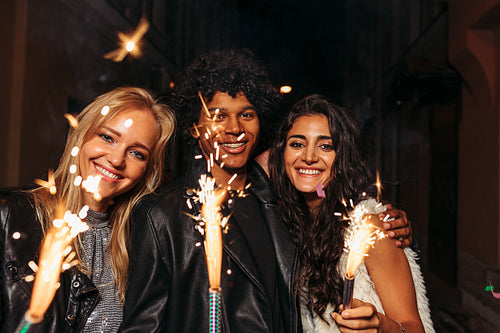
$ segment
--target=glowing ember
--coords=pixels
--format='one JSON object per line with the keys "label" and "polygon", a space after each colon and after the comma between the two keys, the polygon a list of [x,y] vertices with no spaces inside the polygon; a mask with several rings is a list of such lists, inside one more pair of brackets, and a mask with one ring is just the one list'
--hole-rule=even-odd
{"label": "glowing ember", "polygon": [[102,177],[89,175],[87,179],[82,181],[81,186],[88,192],[93,194],[95,200],[100,201],[102,197],[101,196],[98,191],[99,183]]}
{"label": "glowing ember", "polygon": [[48,181],[46,181],[39,179],[35,179],[34,182],[39,185],[50,190],[48,191],[52,194],[56,194],[57,190],[56,189],[54,177],[53,170],[50,169],[48,172]]}
{"label": "glowing ember", "polygon": [[110,110],[109,106],[104,106],[101,111],[101,114],[104,116],[108,114]]}
{"label": "glowing ember", "polygon": [[78,122],[76,118],[73,115],[69,114],[64,114],[64,116],[68,121],[71,127],[76,128],[78,127]]}
{"label": "glowing ember", "polygon": [[285,85],[280,87],[280,93],[285,94],[287,94],[291,92],[292,91],[292,87],[287,85]]}
{"label": "glowing ember", "polygon": [[381,192],[383,188],[382,185],[380,178],[379,172],[377,169],[376,174],[376,183],[374,184],[377,188],[377,201],[381,200],[380,199]]}
{"label": "glowing ember", "polygon": [[131,119],[127,119],[124,124],[125,127],[128,128],[132,126],[133,122],[133,120]]}
{"label": "glowing ember", "polygon": [[71,154],[74,158],[75,157],[77,156],[79,152],[79,148],[75,146],[75,147],[72,148]]}
{"label": "glowing ember", "polygon": [[141,56],[141,52],[138,44],[144,34],[148,31],[149,27],[149,22],[145,18],[141,18],[140,22],[132,35],[128,36],[120,32],[117,34],[120,40],[121,47],[102,56],[107,59],[111,60],[115,62],[121,62],[128,53],[135,57]]}

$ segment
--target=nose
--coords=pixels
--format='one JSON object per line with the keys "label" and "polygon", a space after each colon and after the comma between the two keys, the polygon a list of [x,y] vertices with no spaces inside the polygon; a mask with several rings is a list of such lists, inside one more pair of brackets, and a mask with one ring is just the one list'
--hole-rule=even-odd
{"label": "nose", "polygon": [[307,164],[311,164],[317,162],[318,158],[317,157],[316,150],[314,146],[315,145],[308,145],[303,152],[303,159]]}
{"label": "nose", "polygon": [[240,135],[244,130],[242,125],[238,116],[231,116],[233,117],[229,117],[226,123],[225,131],[227,134]]}
{"label": "nose", "polygon": [[111,165],[112,166],[117,169],[121,169],[124,167],[125,163],[125,157],[126,151],[124,151],[124,149],[117,148],[113,150],[108,154],[108,161]]}

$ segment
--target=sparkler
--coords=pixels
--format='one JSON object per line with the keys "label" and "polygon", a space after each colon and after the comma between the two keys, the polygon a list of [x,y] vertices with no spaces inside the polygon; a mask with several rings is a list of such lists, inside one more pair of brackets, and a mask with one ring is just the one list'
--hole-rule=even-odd
{"label": "sparkler", "polygon": [[35,280],[29,307],[17,329],[16,332],[25,332],[33,324],[40,323],[53,298],[59,285],[58,281],[61,270],[69,268],[73,264],[74,253],[70,244],[74,237],[79,233],[88,230],[88,225],[80,220],[78,216],[68,211],[64,212],[64,206],[61,202],[56,209],[56,218],[43,240],[41,249],[39,263],[37,267],[33,262],[31,266],[35,268],[36,272]]}
{"label": "sparkler", "polygon": [[355,272],[377,240],[386,237],[385,233],[376,227],[372,221],[373,219],[377,219],[376,215],[373,215],[370,208],[378,207],[378,204],[372,199],[361,201],[349,214],[348,218],[350,222],[347,232],[348,232],[345,242],[345,248],[344,250],[348,252],[345,277],[344,282],[345,282],[344,289],[343,300],[344,310],[351,308],[352,302]]}
{"label": "sparkler", "polygon": [[214,179],[203,174],[199,180],[200,188],[198,192],[198,199],[202,205],[201,214],[201,220],[204,227],[205,240],[204,242],[209,280],[209,326],[210,332],[217,333],[221,331],[221,290],[220,286],[221,276],[222,248],[222,230],[226,225],[228,219],[221,214],[220,206],[225,199],[228,191],[224,188],[216,188]]}
{"label": "sparkler", "polygon": [[146,18],[141,18],[140,22],[132,35],[128,36],[120,32],[117,33],[120,40],[121,47],[115,50],[105,54],[103,57],[107,59],[111,60],[115,62],[120,62],[124,59],[126,55],[130,53],[132,56],[137,57],[141,55],[141,50],[137,47],[139,42],[143,36],[149,29],[149,23]]}

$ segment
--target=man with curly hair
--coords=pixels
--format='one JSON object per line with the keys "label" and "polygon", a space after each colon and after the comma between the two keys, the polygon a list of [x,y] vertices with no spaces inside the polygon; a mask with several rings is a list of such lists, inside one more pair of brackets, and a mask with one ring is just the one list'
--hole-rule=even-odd
{"label": "man with curly hair", "polygon": [[227,233],[223,235],[222,277],[221,286],[223,299],[222,328],[223,332],[297,332],[301,331],[293,285],[297,263],[296,249],[285,226],[281,223],[277,199],[265,171],[251,158],[262,149],[259,145],[259,137],[270,132],[263,127],[270,125],[271,111],[279,96],[268,79],[267,73],[251,52],[244,50],[227,50],[213,52],[200,57],[187,68],[184,81],[179,84],[174,95],[174,103],[182,129],[194,144],[190,165],[185,176],[167,185],[160,195],[144,202],[132,220],[131,267],[129,285],[141,285],[145,288],[127,290],[122,328],[123,332],[207,332],[209,328],[209,285],[203,243],[204,238],[197,229],[197,224],[192,218],[200,215],[200,205],[193,199],[201,175],[211,173],[219,187],[230,186],[232,190],[245,190],[246,196],[234,196],[225,209],[230,218]]}

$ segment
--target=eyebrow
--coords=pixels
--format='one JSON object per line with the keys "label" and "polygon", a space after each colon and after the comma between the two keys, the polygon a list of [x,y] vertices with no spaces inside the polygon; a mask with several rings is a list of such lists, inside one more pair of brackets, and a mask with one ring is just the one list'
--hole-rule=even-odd
{"label": "eyebrow", "polygon": [[[104,128],[111,132],[117,136],[121,138],[122,137],[121,133],[114,129],[108,126],[102,126],[102,128]],[[144,149],[145,149],[149,154],[151,150],[145,145],[141,143],[136,141],[133,145],[133,146],[138,147]]]}
{"label": "eyebrow", "polygon": [[[305,139],[307,138],[303,135],[298,134],[294,135],[291,135],[287,140],[287,141],[293,138]],[[321,135],[317,137],[317,139],[322,140],[330,140],[332,139],[331,136],[327,136]]]}
{"label": "eyebrow", "polygon": [[[209,112],[214,113],[217,109],[224,112],[227,112],[227,108],[221,107],[219,107],[215,106],[215,107],[208,108]],[[241,111],[245,111],[250,110],[256,111],[255,107],[252,105],[247,105],[243,107],[242,106]]]}

